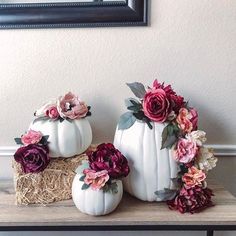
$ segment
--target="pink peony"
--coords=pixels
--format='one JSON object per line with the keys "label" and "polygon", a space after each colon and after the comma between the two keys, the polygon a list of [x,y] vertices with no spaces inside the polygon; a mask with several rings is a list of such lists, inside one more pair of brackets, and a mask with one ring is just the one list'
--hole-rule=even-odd
{"label": "pink peony", "polygon": [[171,111],[171,105],[167,95],[166,96],[166,92],[162,89],[151,88],[146,94],[145,94],[143,102],[143,110],[145,115],[151,120],[155,122],[160,122],[162,123],[166,121]]}
{"label": "pink peony", "polygon": [[171,210],[177,210],[181,213],[185,213],[188,212],[192,214],[198,212],[205,209],[205,208],[213,206],[213,204],[211,198],[213,195],[212,190],[208,188],[204,189],[198,186],[197,186],[193,188],[189,188],[183,187],[175,198],[166,202]]}
{"label": "pink peony", "polygon": [[180,108],[184,106],[184,98],[181,96],[177,95],[175,91],[172,89],[171,85],[169,85],[165,86],[164,83],[160,83],[156,80],[154,80],[153,85],[154,88],[159,89],[163,89],[169,98],[169,99],[171,102],[171,106],[173,111],[174,111],[177,115],[180,109]]}
{"label": "pink peony", "polygon": [[58,119],[60,115],[58,111],[56,106],[51,106],[47,108],[46,112],[46,116],[47,116],[52,119],[54,120]]}
{"label": "pink peony", "polygon": [[185,132],[188,133],[189,133],[193,130],[195,130],[197,129],[198,115],[196,110],[195,109],[191,109],[189,112],[187,108],[181,108],[177,117],[176,120],[180,129]]}
{"label": "pink peony", "polygon": [[90,187],[94,190],[100,190],[106,183],[109,179],[108,171],[106,170],[104,170],[97,172],[93,170],[89,169],[86,169],[82,172],[85,174],[85,178],[84,180],[85,184],[90,185]]}
{"label": "pink peony", "polygon": [[21,140],[24,145],[35,144],[39,143],[43,136],[41,132],[39,131],[35,131],[30,129],[26,134],[22,135]]}
{"label": "pink peony", "polygon": [[88,112],[88,108],[85,103],[79,100],[79,98],[70,92],[65,95],[66,96],[61,96],[58,101],[57,108],[58,106],[58,111],[59,113],[62,118],[77,119],[85,117]]}
{"label": "pink peony", "polygon": [[185,173],[182,178],[182,181],[185,183],[186,187],[195,187],[196,185],[198,186],[202,186],[202,182],[206,179],[206,175],[203,171],[198,169],[194,166],[192,166],[192,167],[188,169],[188,173]]}
{"label": "pink peony", "polygon": [[191,140],[182,138],[178,141],[176,148],[175,153],[174,151],[174,156],[176,160],[182,163],[188,163],[192,161],[196,155],[198,150],[198,148],[195,142]]}

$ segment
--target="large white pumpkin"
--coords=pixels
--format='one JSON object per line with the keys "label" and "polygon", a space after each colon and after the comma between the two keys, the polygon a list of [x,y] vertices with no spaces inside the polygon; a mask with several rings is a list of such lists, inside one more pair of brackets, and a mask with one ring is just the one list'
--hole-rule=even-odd
{"label": "large white pumpkin", "polygon": [[49,135],[49,153],[50,157],[69,157],[83,153],[90,145],[92,141],[92,132],[90,124],[86,118],[75,120],[70,121],[64,120],[62,123],[58,120],[54,121],[52,120],[47,120],[39,119],[32,122],[29,128],[37,131],[41,131],[45,135]]}
{"label": "large white pumpkin", "polygon": [[131,127],[125,130],[116,130],[114,141],[115,147],[121,151],[123,155],[125,155],[128,160],[130,168],[130,173],[124,180],[124,189],[132,195],[144,201],[160,201],[160,199],[156,196],[155,191],[175,188],[173,181],[171,179],[177,177],[178,170],[178,166],[175,160],[173,159],[171,150],[165,149],[161,150],[162,132],[165,126],[164,124],[156,123],[152,123],[153,129],[149,128],[146,123],[136,121]]}
{"label": "large white pumpkin", "polygon": [[117,188],[118,192],[114,194],[109,192],[103,192],[103,190],[102,189],[97,191],[93,190],[90,188],[83,190],[81,189],[84,182],[83,182],[79,180],[81,176],[82,175],[76,174],[72,185],[72,197],[75,204],[78,209],[82,212],[87,214],[96,216],[109,214],[110,213],[115,210],[122,198],[123,192],[122,180],[114,180],[117,184]]}

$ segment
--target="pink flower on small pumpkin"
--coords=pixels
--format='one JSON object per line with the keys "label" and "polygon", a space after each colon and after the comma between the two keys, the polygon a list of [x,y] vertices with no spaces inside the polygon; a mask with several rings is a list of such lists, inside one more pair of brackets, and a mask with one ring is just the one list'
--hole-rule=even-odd
{"label": "pink flower on small pumpkin", "polygon": [[192,166],[192,167],[188,169],[188,173],[185,173],[182,178],[183,183],[184,182],[186,187],[189,187],[202,186],[202,182],[206,179],[206,175],[203,171],[198,169],[194,166]]}
{"label": "pink flower on small pumpkin", "polygon": [[47,116],[52,119],[54,120],[58,119],[60,115],[58,111],[56,106],[51,106],[47,108],[46,112],[46,116]]}
{"label": "pink flower on small pumpkin", "polygon": [[30,129],[26,134],[22,135],[21,140],[24,145],[35,144],[39,143],[43,136],[41,132],[39,131],[35,131]]}
{"label": "pink flower on small pumpkin", "polygon": [[109,179],[108,171],[106,170],[104,170],[97,172],[91,169],[86,169],[82,172],[85,174],[85,178],[84,180],[85,184],[90,185],[91,189],[95,190],[99,190],[103,187],[104,187],[106,183]]}
{"label": "pink flower on small pumpkin", "polygon": [[197,129],[198,115],[197,111],[194,108],[189,110],[185,108],[181,108],[177,117],[176,120],[180,129],[185,132],[188,133],[189,133],[193,130],[195,130]]}
{"label": "pink flower on small pumpkin", "polygon": [[77,119],[85,117],[88,112],[88,108],[87,105],[76,96],[70,92],[63,96],[59,97],[59,99],[57,105],[58,111],[60,115],[62,118]]}
{"label": "pink flower on small pumpkin", "polygon": [[188,139],[181,138],[178,142],[176,148],[176,149],[174,152],[174,158],[178,161],[182,163],[188,163],[192,161],[196,155],[198,150],[198,148],[196,144],[197,143],[193,141]]}

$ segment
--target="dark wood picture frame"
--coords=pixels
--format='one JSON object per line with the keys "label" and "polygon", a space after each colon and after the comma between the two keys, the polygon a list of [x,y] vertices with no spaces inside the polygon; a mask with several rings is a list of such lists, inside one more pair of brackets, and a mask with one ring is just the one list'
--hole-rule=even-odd
{"label": "dark wood picture frame", "polygon": [[0,29],[34,28],[62,28],[85,27],[123,26],[143,26],[147,25],[147,4],[148,0],[131,0],[116,2],[77,2],[65,2],[61,3],[45,3],[41,4],[37,3],[24,4],[0,4]]}

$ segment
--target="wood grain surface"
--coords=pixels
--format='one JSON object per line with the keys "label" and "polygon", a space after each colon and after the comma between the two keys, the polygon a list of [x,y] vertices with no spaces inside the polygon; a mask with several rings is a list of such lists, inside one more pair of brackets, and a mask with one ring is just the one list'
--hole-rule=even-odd
{"label": "wood grain surface", "polygon": [[118,207],[113,213],[105,216],[95,217],[83,214],[75,207],[72,200],[63,201],[56,203],[49,204],[48,206],[35,205],[25,206],[16,206],[12,181],[0,181],[0,226],[61,226],[105,226],[110,225],[114,226],[119,225],[127,225],[131,226],[144,225],[224,225],[236,225],[236,201],[235,197],[218,185],[212,183],[210,187],[214,189],[215,196],[213,199],[215,206],[204,211],[193,215],[189,214],[181,214],[175,211],[169,210],[165,203],[155,203],[143,202],[134,198],[127,194],[125,194],[120,205]]}

